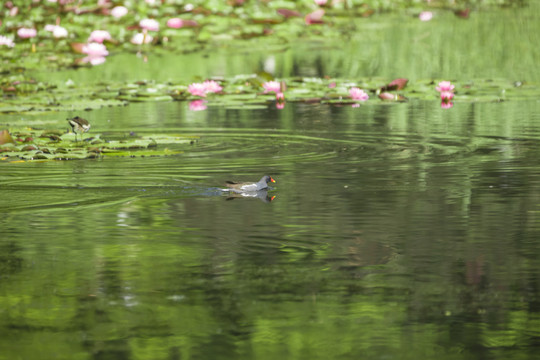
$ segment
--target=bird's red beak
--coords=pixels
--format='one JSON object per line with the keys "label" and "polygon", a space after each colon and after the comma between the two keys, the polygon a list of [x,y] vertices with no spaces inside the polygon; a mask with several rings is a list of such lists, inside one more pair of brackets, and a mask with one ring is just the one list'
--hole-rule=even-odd
{"label": "bird's red beak", "polygon": [[274,183],[277,182],[271,177],[270,176],[270,181]]}

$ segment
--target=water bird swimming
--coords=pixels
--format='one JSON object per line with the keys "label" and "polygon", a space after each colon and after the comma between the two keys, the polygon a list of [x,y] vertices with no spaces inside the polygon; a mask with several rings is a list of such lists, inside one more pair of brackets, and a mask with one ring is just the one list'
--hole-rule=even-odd
{"label": "water bird swimming", "polygon": [[82,138],[82,133],[89,131],[89,130],[91,126],[87,120],[82,118],[78,116],[74,116],[76,117],[66,119],[71,127],[73,132],[77,135],[77,133],[81,133],[81,140]]}
{"label": "water bird swimming", "polygon": [[229,188],[223,190],[229,190],[238,193],[251,192],[255,192],[263,190],[268,188],[268,183],[273,182],[274,184],[275,180],[271,176],[265,175],[257,182],[239,182],[227,181],[225,185]]}

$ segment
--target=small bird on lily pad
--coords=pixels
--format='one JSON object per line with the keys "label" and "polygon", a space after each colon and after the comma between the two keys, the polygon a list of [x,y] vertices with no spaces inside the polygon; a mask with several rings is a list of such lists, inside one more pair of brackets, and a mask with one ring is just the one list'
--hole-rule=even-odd
{"label": "small bird on lily pad", "polygon": [[257,182],[240,182],[226,181],[226,185],[229,189],[223,189],[238,193],[255,192],[263,190],[268,188],[268,183],[273,182],[274,184],[275,180],[271,176],[265,175]]}
{"label": "small bird on lily pad", "polygon": [[73,132],[77,135],[77,133],[81,133],[81,140],[82,138],[82,133],[89,131],[89,130],[91,126],[87,120],[82,118],[78,116],[74,116],[76,117],[66,119],[71,127]]}

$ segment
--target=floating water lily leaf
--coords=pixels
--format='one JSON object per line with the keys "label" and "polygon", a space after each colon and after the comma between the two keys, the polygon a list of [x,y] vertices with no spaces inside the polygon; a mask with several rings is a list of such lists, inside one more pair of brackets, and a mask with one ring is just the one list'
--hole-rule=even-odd
{"label": "floating water lily leaf", "polygon": [[454,13],[456,16],[464,19],[468,19],[469,17],[470,12],[470,8],[466,8],[466,9],[459,10],[455,10]]}
{"label": "floating water lily leaf", "polygon": [[334,99],[324,100],[321,101],[321,104],[342,105],[357,104],[358,102],[351,99],[347,99],[339,98],[338,99]]}
{"label": "floating water lily leaf", "polygon": [[83,47],[87,44],[83,43],[70,43],[70,46],[73,52],[79,54],[83,54],[83,50],[82,52]]}
{"label": "floating water lily leaf", "polygon": [[5,145],[3,144],[11,143],[15,144],[15,142],[13,138],[11,136],[8,130],[3,130],[1,131],[0,132],[0,145]]}
{"label": "floating water lily leaf", "polygon": [[256,110],[267,109],[268,107],[267,105],[263,105],[245,104],[240,104],[236,105],[230,104],[231,105],[226,105],[226,108],[232,110]]}
{"label": "floating water lily leaf", "polygon": [[158,102],[169,101],[173,100],[173,97],[168,95],[152,96],[146,96],[137,94],[137,96],[132,97],[128,99],[124,98],[123,100],[126,100],[134,102]]}
{"label": "floating water lily leaf", "polygon": [[284,8],[280,8],[275,11],[278,13],[278,14],[284,16],[285,18],[294,17],[300,17],[303,15],[297,11],[289,9]]}

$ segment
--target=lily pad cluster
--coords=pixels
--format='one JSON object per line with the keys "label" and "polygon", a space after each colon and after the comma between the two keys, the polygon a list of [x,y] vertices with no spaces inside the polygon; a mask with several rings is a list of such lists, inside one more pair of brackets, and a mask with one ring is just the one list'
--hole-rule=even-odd
{"label": "lily pad cluster", "polygon": [[41,129],[23,128],[25,129],[0,130],[0,160],[6,161],[51,160],[67,160],[112,157],[121,157],[162,156],[179,154],[184,152],[185,148],[198,141],[198,136],[191,136],[164,134],[141,135],[132,134],[128,136],[120,135],[104,135],[98,134],[86,137],[81,141],[77,141],[74,134],[55,129]]}
{"label": "lily pad cluster", "polygon": [[[391,80],[381,78],[359,79],[293,77],[274,81],[281,84],[282,90],[275,94],[266,90],[264,85],[274,79],[267,73],[240,75],[229,78],[215,78],[210,81],[218,90],[210,92],[201,92],[193,91],[193,83],[159,83],[152,81],[142,81],[131,83],[102,83],[98,85],[76,86],[72,84],[60,87],[21,77],[13,81],[2,80],[1,87],[4,98],[0,108],[0,113],[31,113],[47,111],[68,111],[90,110],[110,106],[120,106],[135,102],[190,101],[191,110],[203,110],[210,106],[217,106],[230,109],[253,109],[266,108],[275,104],[281,109],[286,103],[318,103],[332,105],[363,104],[376,104],[382,102],[403,102],[411,100],[440,101],[440,95],[437,89],[439,82],[447,79],[432,79],[412,81],[403,78]],[[453,102],[492,102],[525,100],[538,98],[539,89],[537,84],[503,79],[473,80],[462,82],[451,82],[455,88],[452,93]],[[351,94],[351,89],[359,89],[365,97],[357,98]]]}

